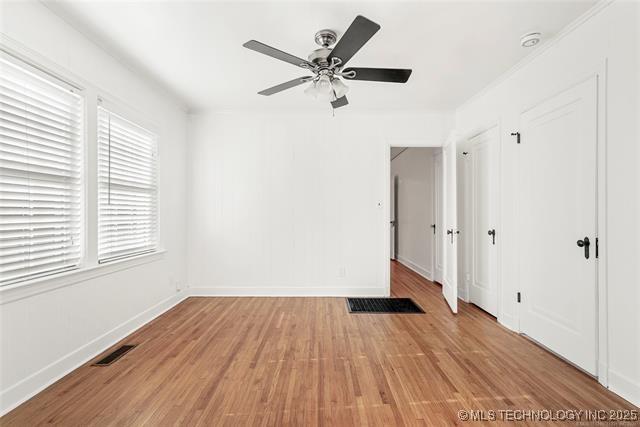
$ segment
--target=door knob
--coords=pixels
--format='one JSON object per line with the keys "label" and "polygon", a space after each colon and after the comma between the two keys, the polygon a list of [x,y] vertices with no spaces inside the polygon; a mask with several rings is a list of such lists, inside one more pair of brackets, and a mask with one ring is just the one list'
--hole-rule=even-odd
{"label": "door knob", "polygon": [[577,246],[583,248],[584,248],[584,255],[586,259],[589,259],[589,251],[590,241],[588,237],[584,237],[584,239],[582,240],[578,240],[577,242]]}

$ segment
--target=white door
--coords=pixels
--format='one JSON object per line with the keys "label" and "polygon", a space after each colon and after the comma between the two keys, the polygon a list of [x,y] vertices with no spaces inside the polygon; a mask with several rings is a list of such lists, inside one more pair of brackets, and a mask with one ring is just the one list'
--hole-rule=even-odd
{"label": "white door", "polygon": [[391,207],[390,218],[391,218],[390,225],[390,249],[391,259],[395,260],[397,256],[396,250],[397,246],[397,216],[398,202],[397,198],[398,176],[391,176],[391,192],[390,196],[391,204],[390,209]]}
{"label": "white door", "polygon": [[443,294],[453,313],[457,313],[457,293],[458,289],[457,282],[457,205],[456,168],[457,159],[456,154],[456,142],[455,135],[453,132],[442,149],[443,155],[442,161],[443,169],[443,196],[444,214],[443,216],[445,227],[444,233],[440,233],[441,239],[444,239],[443,247],[444,251],[444,278],[442,284]]}
{"label": "white door", "polygon": [[[520,327],[522,332],[591,374],[596,374],[596,219],[597,79],[593,77],[545,101],[521,115],[521,144],[517,147],[519,152],[519,207],[520,227],[519,274],[521,290],[521,310]],[[584,245],[587,237],[591,245]]]}
{"label": "white door", "polygon": [[472,199],[472,269],[471,282],[469,288],[469,300],[473,303],[494,316],[497,316],[498,295],[497,290],[497,253],[496,246],[499,238],[496,234],[497,183],[498,135],[496,126],[470,139],[470,151],[472,167],[472,189],[471,193]]}
{"label": "white door", "polygon": [[434,197],[434,231],[432,235],[434,239],[434,282],[443,283],[444,270],[443,241],[442,235],[445,230],[443,223],[443,200],[442,157],[442,153],[439,151],[433,155],[434,185],[435,194]]}

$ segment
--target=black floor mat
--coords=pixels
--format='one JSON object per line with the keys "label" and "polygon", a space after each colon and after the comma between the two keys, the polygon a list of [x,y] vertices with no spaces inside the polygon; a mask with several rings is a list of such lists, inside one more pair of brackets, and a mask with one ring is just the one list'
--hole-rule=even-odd
{"label": "black floor mat", "polygon": [[425,313],[411,298],[347,298],[347,304],[350,313]]}

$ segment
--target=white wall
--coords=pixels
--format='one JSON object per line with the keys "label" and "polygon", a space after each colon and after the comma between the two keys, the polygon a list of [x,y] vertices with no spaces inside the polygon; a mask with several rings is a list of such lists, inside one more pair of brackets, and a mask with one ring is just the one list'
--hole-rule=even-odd
{"label": "white wall", "polygon": [[[608,328],[609,384],[611,389],[636,404],[640,404],[640,270],[640,224],[640,174],[638,170],[640,147],[638,124],[640,120],[639,99],[639,51],[640,5],[636,2],[615,2],[602,10],[511,74],[458,109],[456,117],[456,128],[466,136],[495,124],[500,126],[502,174],[502,258],[500,276],[503,292],[501,298],[502,315],[499,321],[517,330],[517,306],[515,295],[518,287],[515,254],[519,242],[515,241],[517,189],[514,185],[517,169],[517,146],[509,133],[517,130],[519,114],[528,107],[556,93],[589,74],[599,71],[606,63],[606,100],[601,100],[606,109],[606,173],[607,185],[606,208],[607,212],[606,235],[600,236],[607,269],[607,286]],[[601,367],[606,376],[606,367]]]}
{"label": "white wall", "polygon": [[189,283],[195,293],[242,295],[385,295],[388,287],[385,277],[388,266],[388,222],[389,146],[415,145],[416,140],[440,145],[451,125],[451,116],[414,112],[391,114],[355,114],[338,110],[333,118],[329,110],[316,113],[275,112],[271,114],[244,111],[200,114],[191,118],[189,144]]}
{"label": "white wall", "polygon": [[[61,74],[77,76],[86,89],[87,105],[95,107],[97,93],[122,102],[156,124],[159,137],[159,171],[161,239],[166,253],[107,267],[99,267],[81,274],[74,274],[16,289],[0,291],[1,346],[0,355],[0,413],[4,412],[128,333],[179,300],[178,286],[186,284],[186,194],[186,114],[181,105],[161,93],[142,78],[135,75],[39,3],[2,2],[1,29],[4,44],[20,49],[36,62]],[[95,207],[88,206],[87,215],[95,215]],[[89,128],[95,118],[88,117]]]}
{"label": "white wall", "polygon": [[398,215],[396,219],[397,225],[398,251],[397,260],[432,281],[433,275],[433,249],[434,243],[433,232],[430,226],[434,221],[433,196],[434,198],[433,160],[432,153],[435,148],[408,148],[391,161],[391,178],[398,176]]}

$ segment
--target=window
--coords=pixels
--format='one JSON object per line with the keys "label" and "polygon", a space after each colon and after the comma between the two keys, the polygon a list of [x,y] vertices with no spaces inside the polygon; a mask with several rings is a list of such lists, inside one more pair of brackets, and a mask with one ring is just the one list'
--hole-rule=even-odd
{"label": "window", "polygon": [[5,285],[79,267],[82,257],[81,182],[82,168],[83,98],[65,83],[41,72],[22,62],[3,54],[0,58],[0,284]]}
{"label": "window", "polygon": [[156,136],[147,130],[102,107],[98,107],[98,202],[99,206],[98,225],[98,259],[101,263],[116,259],[152,251],[157,248],[157,193],[156,170]]}

